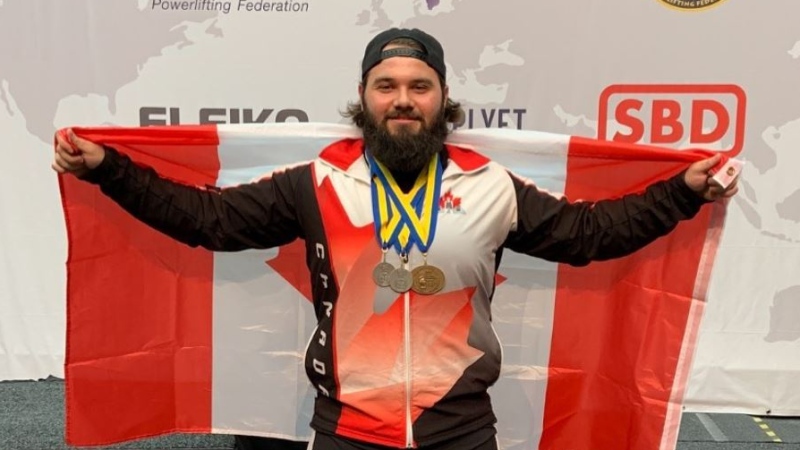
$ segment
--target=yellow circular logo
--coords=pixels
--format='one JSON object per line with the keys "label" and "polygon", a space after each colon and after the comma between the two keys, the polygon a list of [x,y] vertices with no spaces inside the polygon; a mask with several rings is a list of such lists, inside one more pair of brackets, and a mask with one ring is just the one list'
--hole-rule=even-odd
{"label": "yellow circular logo", "polygon": [[675,9],[684,10],[702,10],[716,6],[727,0],[657,0],[664,4]]}

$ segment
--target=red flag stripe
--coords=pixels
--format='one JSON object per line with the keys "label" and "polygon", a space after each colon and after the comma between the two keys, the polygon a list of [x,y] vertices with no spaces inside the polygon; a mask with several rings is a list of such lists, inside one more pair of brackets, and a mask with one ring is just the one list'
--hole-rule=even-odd
{"label": "red flag stripe", "polygon": [[[68,177],[59,177],[70,245],[67,266],[67,275],[66,442],[75,445],[96,445],[118,442],[121,436],[132,438],[158,435],[171,431],[208,432],[211,420],[211,307],[213,259],[210,252],[185,246],[137,222],[100,193],[98,188]],[[193,184],[214,184],[219,170],[215,127],[184,127],[179,129],[155,128],[145,134],[122,128],[74,129],[78,135],[96,142],[105,142],[123,152],[134,154],[136,160],[156,168],[167,177]]]}
{"label": "red flag stripe", "polygon": [[[561,265],[558,273],[553,330],[541,449],[586,449],[607,448],[636,450],[660,448],[669,402],[673,400],[675,378],[693,298],[710,215],[708,210],[703,210],[694,220],[680,224],[674,232],[629,257],[578,268]],[[679,158],[672,152],[657,150],[649,157],[631,146],[631,158],[627,161],[625,152],[615,153],[616,158],[609,158],[599,142],[573,138],[570,144],[565,194],[568,198],[592,200],[618,196],[622,193],[641,190],[652,181],[675,174],[687,165],[679,159],[698,160],[703,152],[688,152]]]}

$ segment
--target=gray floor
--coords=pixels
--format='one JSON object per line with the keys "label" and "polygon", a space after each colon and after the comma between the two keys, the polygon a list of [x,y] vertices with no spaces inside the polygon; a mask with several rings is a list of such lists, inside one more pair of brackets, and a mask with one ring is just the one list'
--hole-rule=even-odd
{"label": "gray floor", "polygon": [[[63,383],[60,379],[33,382],[0,382],[0,450],[24,450],[75,449],[64,444],[63,433],[64,418]],[[743,415],[709,414],[683,414],[677,450],[800,450],[800,418],[758,417]],[[217,435],[173,435],[165,437],[142,440],[110,447],[92,447],[99,450],[104,449],[233,449],[234,437]]]}

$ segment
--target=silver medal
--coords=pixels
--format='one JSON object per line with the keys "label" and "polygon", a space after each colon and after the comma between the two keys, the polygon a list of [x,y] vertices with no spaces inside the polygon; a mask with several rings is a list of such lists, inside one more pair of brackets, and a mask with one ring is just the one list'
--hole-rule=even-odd
{"label": "silver medal", "polygon": [[373,270],[373,279],[376,284],[381,287],[390,287],[390,276],[395,269],[393,265],[387,262],[383,261],[377,265]]}
{"label": "silver medal", "polygon": [[389,281],[391,289],[398,293],[404,293],[410,290],[413,283],[412,275],[410,271],[406,269],[401,267],[396,269],[392,271],[389,277]]}

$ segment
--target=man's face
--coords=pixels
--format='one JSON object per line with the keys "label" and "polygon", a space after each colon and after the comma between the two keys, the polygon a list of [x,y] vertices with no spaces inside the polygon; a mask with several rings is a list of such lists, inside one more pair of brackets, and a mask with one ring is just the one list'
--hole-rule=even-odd
{"label": "man's face", "polygon": [[[405,134],[418,134],[426,128],[430,129],[441,113],[447,94],[447,88],[442,88],[436,71],[419,59],[408,57],[391,57],[383,61],[371,69],[364,84],[359,85],[359,95],[366,113],[370,115],[379,126],[384,128],[391,135],[396,137]],[[392,49],[392,45],[385,48]]]}
{"label": "man's face", "polygon": [[393,172],[413,174],[422,169],[436,153],[442,150],[448,132],[443,106],[447,92],[446,88],[442,89],[437,73],[425,63],[415,58],[398,56],[386,59],[371,69],[363,85],[358,86],[365,115],[363,128],[365,145],[377,159]]}

